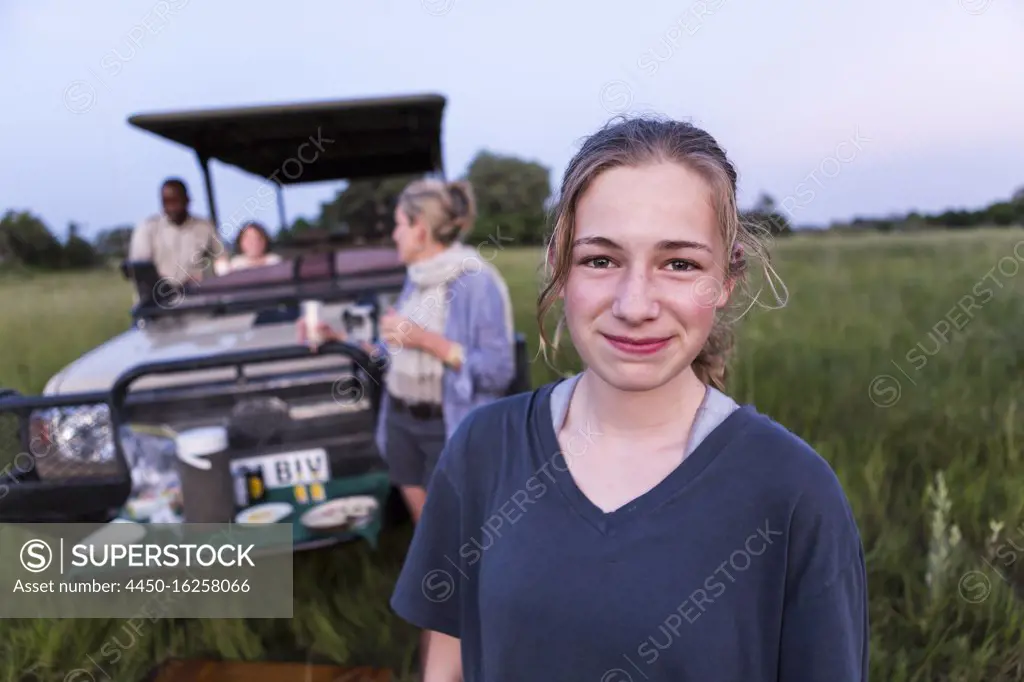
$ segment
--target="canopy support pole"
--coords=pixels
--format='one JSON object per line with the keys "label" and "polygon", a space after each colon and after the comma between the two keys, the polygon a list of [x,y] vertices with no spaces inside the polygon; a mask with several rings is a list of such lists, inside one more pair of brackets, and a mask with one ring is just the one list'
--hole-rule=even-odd
{"label": "canopy support pole", "polygon": [[284,205],[283,188],[281,184],[277,182],[276,189],[277,200],[280,228],[281,232],[287,229],[286,214]]}
{"label": "canopy support pole", "polygon": [[212,180],[209,165],[209,158],[197,152],[197,156],[204,176],[204,180],[210,214],[210,218],[214,225],[216,232],[220,235],[220,228],[212,184]]}
{"label": "canopy support pole", "polygon": [[432,155],[436,172],[441,180],[447,180],[440,143],[432,146]]}

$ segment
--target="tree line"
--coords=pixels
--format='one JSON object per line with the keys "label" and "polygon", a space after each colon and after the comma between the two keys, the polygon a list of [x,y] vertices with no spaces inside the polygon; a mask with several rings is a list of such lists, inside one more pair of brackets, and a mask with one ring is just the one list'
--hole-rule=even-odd
{"label": "tree line", "polygon": [[835,222],[828,226],[828,230],[844,231],[865,230],[884,232],[908,232],[941,229],[971,229],[981,227],[1001,227],[1024,226],[1024,187],[1020,187],[1006,200],[994,202],[977,210],[959,209],[955,210],[951,209],[930,215],[915,211],[907,213],[877,218],[865,217],[854,217],[851,221]]}
{"label": "tree line", "polygon": [[[517,245],[542,245],[549,231],[549,210],[552,202],[551,169],[537,162],[482,149],[459,178],[472,182],[477,200],[478,217],[470,241],[476,243],[497,234]],[[330,200],[321,204],[317,216],[300,218],[276,233],[275,242],[286,250],[328,236],[355,243],[388,242],[393,224],[393,212],[399,193],[416,175],[352,181]],[[82,237],[76,224],[69,225],[67,239],[61,243],[41,219],[30,212],[9,210],[0,219],[0,263],[48,269],[88,268],[125,258],[133,226],[122,225],[100,231],[91,243]],[[847,222],[833,224],[819,232],[861,230],[890,232],[932,229],[960,229],[988,225],[1004,226],[1024,225],[1024,187],[1007,199],[977,210],[951,210],[927,216],[916,212],[883,218],[856,218]],[[786,236],[798,230],[771,196],[763,193],[741,217],[763,227],[776,236]]]}
{"label": "tree line", "polygon": [[102,232],[92,243],[81,236],[79,226],[74,223],[68,224],[68,238],[62,242],[58,239],[42,219],[28,211],[7,210],[0,219],[0,266],[18,266],[50,270],[61,269],[80,269],[98,266],[120,253],[126,253],[132,227],[120,228],[119,233],[126,237],[123,245],[110,243],[115,233],[109,230]]}

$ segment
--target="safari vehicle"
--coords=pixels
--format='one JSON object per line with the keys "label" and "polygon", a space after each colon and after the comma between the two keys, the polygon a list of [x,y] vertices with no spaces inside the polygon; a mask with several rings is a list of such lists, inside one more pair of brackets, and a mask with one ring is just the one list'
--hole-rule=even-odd
{"label": "safari vehicle", "polygon": [[[406,273],[392,245],[340,245],[329,240],[299,250],[281,263],[167,286],[150,263],[123,263],[122,273],[134,283],[137,295],[130,328],[69,364],[49,381],[41,397],[0,391],[0,419],[17,419],[17,454],[0,463],[0,522],[173,522],[187,520],[189,506],[220,509],[223,522],[238,521],[257,504],[271,508],[261,520],[294,524],[295,551],[368,535],[349,523],[312,527],[301,520],[310,509],[342,497],[373,497],[365,524],[379,529],[382,515],[401,497],[393,493],[374,437],[385,370],[354,341],[376,339],[377,318],[400,293]],[[282,184],[417,174],[443,175],[441,132],[445,99],[439,94],[141,115],[128,118],[131,125],[193,149],[203,172],[211,217],[219,225],[209,166],[213,158],[264,178],[274,177],[283,227]],[[225,503],[223,482],[183,473],[182,435],[210,428],[227,435],[230,471],[238,498]],[[315,352],[296,342],[296,325],[302,301],[320,301],[324,320],[348,328],[352,343],[329,343]],[[529,390],[525,340],[516,334],[517,375],[508,393]],[[302,158],[301,173],[287,160]]]}

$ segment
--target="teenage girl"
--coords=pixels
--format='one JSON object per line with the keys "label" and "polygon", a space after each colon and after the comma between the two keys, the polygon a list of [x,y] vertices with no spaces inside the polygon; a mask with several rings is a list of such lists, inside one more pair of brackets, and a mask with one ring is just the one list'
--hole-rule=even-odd
{"label": "teenage girl", "polygon": [[442,454],[391,605],[402,618],[432,632],[425,665],[425,682],[546,680],[596,682],[663,681],[850,682],[867,680],[869,639],[865,563],[858,527],[835,473],[808,444],[750,405],[739,405],[724,392],[725,359],[731,344],[723,313],[747,277],[748,263],[758,256],[770,280],[774,273],[757,235],[738,221],[735,169],[713,137],[688,123],[640,118],[607,126],[588,139],[565,171],[548,256],[552,277],[540,296],[538,316],[543,346],[554,346],[544,327],[545,313],[560,299],[564,323],[586,368],[580,375],[478,408],[463,421]]}

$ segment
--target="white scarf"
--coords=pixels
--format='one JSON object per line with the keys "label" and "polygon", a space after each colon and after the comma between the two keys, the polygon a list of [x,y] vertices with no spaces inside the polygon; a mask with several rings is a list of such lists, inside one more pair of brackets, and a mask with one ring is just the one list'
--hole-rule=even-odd
{"label": "white scarf", "polygon": [[[408,276],[413,286],[411,293],[398,311],[404,317],[432,332],[443,335],[447,319],[449,302],[459,292],[448,292],[448,284],[463,274],[478,274],[484,269],[485,263],[476,250],[457,242],[437,255],[409,266]],[[441,359],[422,350],[399,347],[391,349],[391,360],[387,380],[388,391],[392,395],[407,402],[441,404],[443,396],[442,380],[445,367]]]}

